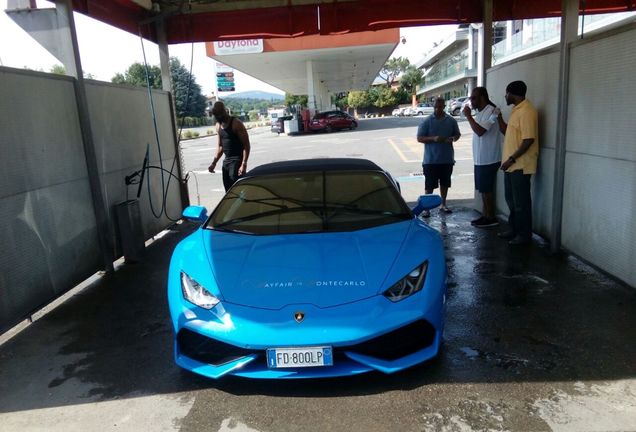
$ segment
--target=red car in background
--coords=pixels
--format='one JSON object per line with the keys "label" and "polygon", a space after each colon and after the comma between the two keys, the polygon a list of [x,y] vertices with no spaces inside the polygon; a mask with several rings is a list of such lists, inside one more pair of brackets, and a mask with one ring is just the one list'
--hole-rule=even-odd
{"label": "red car in background", "polygon": [[355,129],[358,125],[357,121],[350,115],[341,111],[328,111],[319,113],[314,116],[309,125],[309,129],[314,132],[321,131],[331,132],[337,130],[349,129],[351,130]]}

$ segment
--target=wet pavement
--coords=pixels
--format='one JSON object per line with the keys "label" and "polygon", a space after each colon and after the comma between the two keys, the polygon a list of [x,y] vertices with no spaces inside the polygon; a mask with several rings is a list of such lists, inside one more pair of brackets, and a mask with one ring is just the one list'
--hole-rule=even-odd
{"label": "wet pavement", "polygon": [[344,379],[288,381],[276,382],[228,378],[216,382],[181,371],[173,363],[165,284],[170,254],[175,244],[194,228],[188,223],[181,224],[148,247],[144,263],[121,266],[115,273],[100,279],[0,346],[0,431],[150,430],[215,431],[485,431],[636,431],[636,290],[613,281],[573,257],[552,255],[539,238],[529,247],[511,247],[495,236],[497,229],[481,230],[470,226],[469,221],[477,215],[469,209],[456,207],[452,215],[440,215],[436,210],[428,222],[444,235],[449,273],[447,323],[443,350],[437,359],[393,376],[376,373]]}

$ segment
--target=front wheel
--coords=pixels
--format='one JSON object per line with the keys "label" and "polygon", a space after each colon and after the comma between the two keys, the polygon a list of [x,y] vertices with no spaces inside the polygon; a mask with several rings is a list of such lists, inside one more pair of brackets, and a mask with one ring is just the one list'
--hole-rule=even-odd
{"label": "front wheel", "polygon": [[333,129],[331,125],[327,125],[329,126],[326,126],[325,130],[328,134],[329,133],[333,132]]}

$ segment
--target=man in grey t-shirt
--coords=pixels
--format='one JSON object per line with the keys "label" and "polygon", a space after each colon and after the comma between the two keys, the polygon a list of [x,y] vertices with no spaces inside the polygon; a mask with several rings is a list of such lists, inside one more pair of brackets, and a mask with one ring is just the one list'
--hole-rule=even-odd
{"label": "man in grey t-shirt", "polygon": [[[455,119],[444,112],[445,102],[444,98],[436,98],[434,105],[434,113],[425,119],[418,127],[417,141],[424,144],[423,172],[425,177],[425,194],[431,194],[439,186],[442,199],[441,211],[445,213],[452,213],[446,203],[447,194],[451,184],[451,177],[455,161],[453,143],[459,139],[460,133],[458,125]],[[421,214],[425,217],[430,216],[430,211],[425,211]]]}

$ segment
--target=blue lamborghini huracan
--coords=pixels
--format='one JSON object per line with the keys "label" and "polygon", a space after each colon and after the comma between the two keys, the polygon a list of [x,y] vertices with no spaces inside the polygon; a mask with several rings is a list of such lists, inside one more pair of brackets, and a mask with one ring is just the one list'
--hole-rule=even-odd
{"label": "blue lamborghini huracan", "polygon": [[169,308],[173,324],[175,358],[178,366],[208,377],[217,378],[227,374],[253,378],[300,378],[344,376],[373,371],[393,373],[432,358],[438,354],[444,326],[446,279],[445,258],[440,234],[416,217],[422,210],[436,207],[442,203],[438,195],[420,196],[416,209],[411,210],[400,195],[399,186],[388,173],[370,161],[361,159],[313,159],[272,163],[255,168],[233,185],[209,217],[205,208],[192,206],[184,210],[183,217],[202,223],[200,227],[177,245],[171,260],[168,283]]}

